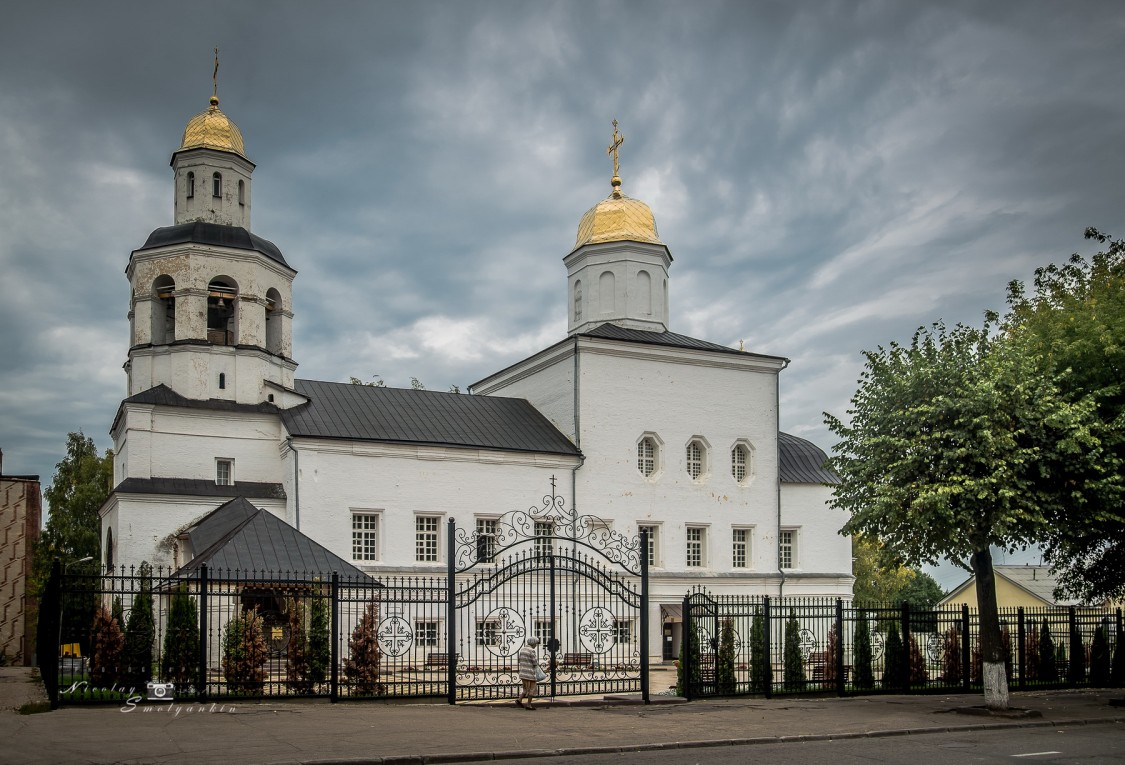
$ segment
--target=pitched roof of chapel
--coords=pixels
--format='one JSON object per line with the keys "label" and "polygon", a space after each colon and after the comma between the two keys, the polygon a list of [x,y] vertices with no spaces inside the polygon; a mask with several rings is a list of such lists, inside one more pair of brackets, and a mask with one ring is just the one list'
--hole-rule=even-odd
{"label": "pitched roof of chapel", "polygon": [[194,479],[171,477],[160,477],[144,478],[132,477],[125,479],[114,488],[114,493],[133,494],[158,494],[182,496],[203,496],[232,498],[238,496],[260,499],[286,499],[283,483],[239,481],[229,485],[220,485],[209,479]]}
{"label": "pitched roof of chapel", "polygon": [[688,349],[711,351],[739,355],[782,360],[784,358],[765,354],[754,353],[668,331],[660,332],[626,328],[607,322],[585,332],[577,333],[581,336]]}
{"label": "pitched roof of chapel", "polygon": [[299,437],[340,439],[492,449],[504,451],[535,452],[578,456],[581,452],[549,420],[526,400],[307,380],[295,380],[296,391],[310,399],[309,403],[281,411],[283,423],[290,434]]}
{"label": "pitched roof of chapel", "polygon": [[271,513],[256,507],[244,497],[236,497],[202,518],[185,532],[195,556],[172,575],[175,579],[196,576],[204,563],[214,572],[238,572],[243,576],[254,573],[265,574],[289,573],[328,576],[335,572],[347,579],[369,579],[368,575]]}
{"label": "pitched roof of chapel", "polygon": [[137,252],[171,245],[193,243],[227,248],[257,251],[287,268],[292,269],[285,260],[279,248],[272,242],[256,235],[242,227],[219,224],[199,220],[155,229]]}

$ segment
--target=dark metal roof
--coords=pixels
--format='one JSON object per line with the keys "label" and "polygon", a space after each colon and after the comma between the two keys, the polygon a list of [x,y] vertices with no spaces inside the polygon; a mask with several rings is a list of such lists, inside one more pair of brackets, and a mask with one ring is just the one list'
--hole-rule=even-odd
{"label": "dark metal roof", "polygon": [[779,458],[779,475],[782,483],[804,483],[837,485],[840,481],[839,477],[825,465],[828,458],[825,452],[811,442],[783,432],[778,432]]}
{"label": "dark metal roof", "polygon": [[301,573],[328,576],[334,573],[349,579],[369,579],[368,575],[267,511],[255,507],[245,498],[237,497],[214,510],[185,532],[195,553],[193,559],[172,575],[181,578],[194,576],[204,563],[215,572]]}
{"label": "dark metal roof", "polygon": [[170,245],[191,243],[256,251],[289,268],[280,250],[275,244],[252,233],[242,227],[217,224],[203,221],[194,221],[177,225],[158,228],[151,233],[143,246],[136,251],[141,251]]}
{"label": "dark metal roof", "polygon": [[747,352],[710,342],[671,332],[656,332],[624,328],[611,323],[605,323],[587,332],[578,334],[583,337],[592,337],[663,346],[719,352],[738,355],[781,360],[786,360],[782,357]]}
{"label": "dark metal roof", "polygon": [[254,482],[237,482],[232,485],[220,485],[211,480],[162,477],[152,478],[127,478],[115,487],[114,492],[130,494],[142,493],[153,494],[222,497],[244,496],[259,499],[286,499],[286,494],[282,483]]}
{"label": "dark metal roof", "polygon": [[266,413],[275,413],[279,410],[273,403],[263,402],[256,404],[244,404],[222,399],[215,399],[199,400],[186,398],[164,384],[160,384],[126,399],[122,403],[132,403],[193,408],[221,411],[232,411]]}
{"label": "dark metal roof", "polygon": [[572,442],[526,400],[304,380],[296,380],[296,391],[309,398],[309,403],[281,411],[283,423],[292,436],[438,445],[572,455],[581,454]]}

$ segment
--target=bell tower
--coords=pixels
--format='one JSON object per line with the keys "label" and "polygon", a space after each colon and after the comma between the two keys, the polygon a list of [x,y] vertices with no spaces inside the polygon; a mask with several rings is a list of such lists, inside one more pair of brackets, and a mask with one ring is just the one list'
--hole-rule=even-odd
{"label": "bell tower", "polygon": [[132,253],[126,272],[131,288],[129,360],[126,364],[129,397],[163,384],[185,398],[196,400],[220,399],[251,405],[274,400],[275,387],[292,388],[296,364],[292,359],[292,283],[296,274],[273,243],[250,232],[251,177],[255,166],[247,157],[240,128],[220,110],[217,89],[218,60],[216,51],[215,84],[208,108],[188,120],[179,148],[173,151],[174,225],[153,230],[144,245]]}

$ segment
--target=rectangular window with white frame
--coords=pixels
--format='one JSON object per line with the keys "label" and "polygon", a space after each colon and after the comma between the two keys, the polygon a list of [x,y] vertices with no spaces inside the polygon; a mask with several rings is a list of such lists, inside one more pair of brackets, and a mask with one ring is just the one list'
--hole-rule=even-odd
{"label": "rectangular window with white frame", "polygon": [[439,558],[439,518],[435,516],[416,516],[416,561],[421,562],[437,562]]}
{"label": "rectangular window with white frame", "polygon": [[751,567],[752,542],[752,529],[745,527],[736,527],[732,529],[732,568],[743,569]]}
{"label": "rectangular window with white frame", "polygon": [[480,620],[476,622],[475,641],[478,646],[494,646],[498,644],[499,622],[494,620]]}
{"label": "rectangular window with white frame", "polygon": [[234,486],[234,459],[228,458],[218,458],[215,460],[216,472],[216,484],[223,486]]}
{"label": "rectangular window with white frame", "polygon": [[647,557],[647,564],[650,568],[659,566],[658,559],[658,555],[659,549],[658,545],[659,537],[659,526],[652,524],[643,524],[638,526],[638,535],[643,531],[647,531],[647,548],[644,552]]}
{"label": "rectangular window with white frame", "polygon": [[438,621],[416,621],[414,624],[414,632],[415,644],[420,647],[435,648],[439,645],[440,626]]}
{"label": "rectangular window with white frame", "polygon": [[540,641],[541,646],[546,646],[548,641],[552,636],[552,623],[550,620],[538,619],[534,621],[533,633]]}
{"label": "rectangular window with white frame", "polygon": [[686,529],[686,565],[690,568],[701,568],[706,566],[706,527],[693,526]]}
{"label": "rectangular window with white frame", "polygon": [[379,561],[378,533],[379,529],[379,513],[368,511],[352,511],[352,559],[358,561]]}
{"label": "rectangular window with white frame", "polygon": [[779,562],[779,568],[784,569],[794,569],[798,567],[798,529],[782,529],[779,533],[779,542],[778,546]]}
{"label": "rectangular window with white frame", "polygon": [[615,643],[621,645],[628,645],[633,643],[634,633],[632,620],[624,619],[615,619],[614,632]]}
{"label": "rectangular window with white frame", "polygon": [[554,524],[551,522],[536,522],[535,527],[534,554],[538,557],[545,557],[553,552],[553,542]]}
{"label": "rectangular window with white frame", "polygon": [[477,518],[476,522],[477,540],[477,562],[492,563],[495,557],[497,548],[497,518]]}

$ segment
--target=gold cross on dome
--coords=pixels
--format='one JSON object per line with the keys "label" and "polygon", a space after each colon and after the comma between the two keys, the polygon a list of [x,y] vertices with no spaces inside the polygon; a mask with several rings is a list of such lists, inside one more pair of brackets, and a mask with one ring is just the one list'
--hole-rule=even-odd
{"label": "gold cross on dome", "polygon": [[618,131],[618,122],[615,118],[612,122],[614,129],[613,138],[613,142],[607,149],[607,154],[611,154],[613,158],[614,170],[614,175],[616,178],[619,174],[619,158],[618,149],[624,143],[624,138]]}
{"label": "gold cross on dome", "polygon": [[213,75],[213,96],[217,98],[217,74],[219,67],[219,50],[217,47],[214,49],[215,55],[215,61]]}

